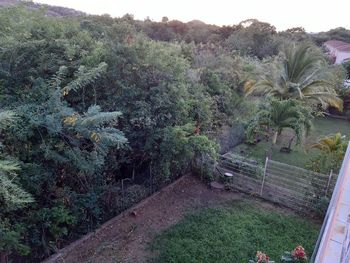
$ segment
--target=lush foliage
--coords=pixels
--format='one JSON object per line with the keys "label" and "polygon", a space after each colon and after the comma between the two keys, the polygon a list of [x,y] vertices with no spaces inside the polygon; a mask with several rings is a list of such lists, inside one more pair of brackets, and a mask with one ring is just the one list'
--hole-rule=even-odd
{"label": "lush foliage", "polygon": [[222,208],[208,209],[189,216],[179,223],[167,230],[157,238],[153,246],[159,253],[159,257],[154,261],[159,262],[218,262],[227,263],[236,262],[248,262],[248,260],[256,256],[254,252],[257,249],[266,253],[273,259],[279,262],[282,254],[286,249],[294,247],[301,243],[305,245],[305,248],[308,253],[312,253],[314,245],[317,239],[319,226],[313,224],[305,220],[293,216],[280,213],[265,209],[257,208],[246,203],[235,203],[231,208]]}
{"label": "lush foliage", "polygon": [[107,16],[93,16],[56,18],[45,15],[45,10],[29,11],[22,7],[0,9],[0,102],[1,106],[0,189],[0,227],[1,234],[0,247],[1,258],[28,254],[27,260],[39,261],[70,241],[89,231],[148,194],[152,190],[136,184],[121,194],[119,180],[134,175],[141,184],[149,185],[150,175],[154,184],[161,185],[216,158],[218,146],[213,137],[222,125],[231,125],[249,107],[238,93],[247,73],[244,68],[246,60],[229,54],[222,48],[220,52],[182,42],[169,43],[152,40],[140,32],[140,25],[129,16],[113,19]]}
{"label": "lush foliage", "polygon": [[[5,208],[10,209],[14,209],[20,206],[33,201],[32,197],[27,193],[19,186],[15,182],[16,173],[20,170],[19,164],[14,160],[12,160],[7,157],[9,159],[0,159],[0,187],[1,205]],[[8,126],[12,125],[16,118],[13,112],[9,111],[2,111],[0,114],[0,133],[4,131]]]}
{"label": "lush foliage", "polygon": [[258,80],[251,82],[247,82],[245,88],[247,94],[267,94],[275,96],[280,99],[286,99],[293,98],[301,100],[313,105],[321,105],[325,110],[328,106],[332,106],[342,110],[343,108],[343,101],[337,96],[336,89],[336,81],[334,81],[334,72],[332,68],[326,65],[324,55],[318,50],[307,44],[301,44],[297,45],[292,45],[285,48],[280,57],[276,57],[275,61],[269,64],[271,68],[266,75],[258,76]]}
{"label": "lush foliage", "polygon": [[[213,169],[204,169],[216,158],[219,147],[216,140],[223,128],[241,127],[255,112],[257,102],[243,96],[245,83],[257,84],[255,76],[265,76],[267,71],[276,68],[283,75],[283,65],[289,65],[288,54],[275,57],[285,42],[299,42],[312,39],[303,29],[297,28],[278,33],[271,24],[249,19],[237,25],[220,27],[197,21],[185,23],[165,18],[160,22],[135,20],[131,15],[115,18],[105,16],[90,16],[56,7],[43,8],[29,1],[18,7],[0,8],[0,219],[0,256],[37,262],[76,238],[92,230],[105,221],[150,193],[149,185],[161,186],[187,172],[204,171],[209,178]],[[293,100],[285,102],[286,113],[275,111],[271,101],[261,106],[259,116],[268,120],[269,127],[279,132],[286,127],[294,128],[298,139],[309,126],[306,109]],[[318,61],[300,72],[303,77],[289,76],[288,81],[298,84],[300,90],[307,81],[318,81],[323,73],[334,76],[328,64],[320,69]],[[326,91],[333,94],[317,94],[318,103],[338,100],[330,87]],[[120,180],[132,177],[139,183],[121,190]],[[230,141],[237,143],[242,140],[243,131],[231,133]],[[311,98],[315,89],[308,89],[303,98]],[[322,70],[309,77],[312,68]],[[325,92],[325,86],[318,85],[317,91]],[[315,60],[308,55],[305,60]]]}
{"label": "lush foliage", "polygon": [[234,50],[239,50],[242,54],[246,55],[255,56],[259,58],[262,58],[277,54],[278,52],[278,47],[279,43],[275,36],[277,33],[275,27],[267,23],[260,22],[255,19],[249,19],[241,22],[238,26],[236,30],[226,41],[226,45],[230,48]]}
{"label": "lush foliage", "polygon": [[296,100],[288,99],[290,100],[283,100],[271,99],[266,102],[261,103],[253,119],[248,123],[247,130],[247,139],[253,142],[258,134],[262,134],[267,136],[271,133],[273,134],[272,143],[276,145],[277,136],[281,134],[284,128],[291,128],[295,132],[298,144],[301,141],[303,133],[308,133],[311,127],[311,120],[312,116],[309,108],[304,106]]}
{"label": "lush foliage", "polygon": [[347,143],[345,137],[340,133],[333,134],[335,135],[321,136],[318,140],[318,142],[310,146],[313,148],[320,150],[320,151],[328,153],[340,151],[345,152],[347,145]]}
{"label": "lush foliage", "polygon": [[318,138],[318,142],[312,145],[311,144],[311,148],[317,149],[319,150],[319,154],[310,160],[311,161],[307,164],[307,168],[317,172],[328,173],[331,171],[335,172],[339,172],[345,153],[347,145],[346,137],[341,135],[339,132],[335,134],[326,136],[322,136]]}

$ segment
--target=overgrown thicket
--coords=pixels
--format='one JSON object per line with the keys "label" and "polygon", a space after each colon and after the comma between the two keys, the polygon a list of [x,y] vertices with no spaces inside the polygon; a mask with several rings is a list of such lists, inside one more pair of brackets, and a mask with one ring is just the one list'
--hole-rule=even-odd
{"label": "overgrown thicket", "polygon": [[254,111],[257,99],[243,97],[244,87],[273,68],[274,59],[286,42],[313,41],[301,27],[277,33],[273,26],[254,20],[247,20],[236,26],[219,27],[207,25],[199,21],[184,23],[164,18],[162,22],[136,21],[129,15],[115,19],[108,16],[87,16],[59,18],[46,16],[45,10],[29,11],[22,6],[0,9],[0,247],[1,260],[5,262],[9,256],[14,260],[37,262],[81,235],[90,231],[119,212],[110,196],[118,192],[118,181],[133,174],[142,181],[150,170],[155,182],[160,185],[171,181],[188,171],[196,171],[198,160],[215,159],[219,148],[216,139],[221,127],[229,127],[249,118]]}
{"label": "overgrown thicket", "polygon": [[160,184],[176,178],[195,166],[197,157],[215,158],[218,148],[213,136],[221,125],[233,122],[247,108],[238,93],[246,74],[243,68],[245,60],[220,51],[216,52],[207,48],[181,42],[166,43],[152,40],[139,31],[134,21],[126,18],[114,19],[108,17],[56,18],[46,17],[44,11],[32,12],[18,7],[0,9],[0,115],[1,119],[0,192],[0,251],[3,262],[9,256],[13,259],[37,262],[75,238],[90,231],[119,212],[106,196],[116,191],[118,180],[131,176],[133,169],[140,178],[151,165],[154,179]]}

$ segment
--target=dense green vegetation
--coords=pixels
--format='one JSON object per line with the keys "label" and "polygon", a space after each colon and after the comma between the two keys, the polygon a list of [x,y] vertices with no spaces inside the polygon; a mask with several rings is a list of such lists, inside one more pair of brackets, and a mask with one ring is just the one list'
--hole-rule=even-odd
{"label": "dense green vegetation", "polygon": [[[16,162],[16,174],[9,169],[5,170],[7,178],[11,183],[4,184],[5,179],[1,179],[0,248],[2,257],[19,254],[27,255],[31,261],[37,261],[63,246],[66,242],[90,231],[103,222],[120,212],[124,208],[110,201],[109,195],[120,192],[116,181],[134,174],[142,181],[148,178],[147,171],[151,170],[155,182],[161,184],[176,178],[194,166],[197,157],[215,158],[218,147],[211,135],[223,124],[232,122],[246,107],[238,93],[245,62],[243,58],[208,52],[182,42],[174,43],[157,42],[137,32],[134,21],[127,18],[113,19],[108,17],[60,18],[46,17],[44,11],[30,12],[23,8],[5,8],[0,10],[0,101],[2,112],[11,111],[14,117],[11,123],[1,128],[1,159],[9,163]],[[13,195],[9,201],[12,185],[27,192],[33,202],[24,207]]]}
{"label": "dense green vegetation", "polygon": [[[310,108],[304,106],[298,101],[293,99],[287,100],[270,99],[270,100],[262,102],[257,110],[256,114],[249,123],[246,129],[247,139],[253,142],[257,134],[265,135],[267,133],[272,131],[273,135],[272,140],[272,144],[276,144],[278,136],[282,134],[283,130],[287,128],[291,129],[295,133],[296,141],[300,144],[304,131],[308,134],[311,128],[311,121],[312,117]],[[271,131],[267,130],[271,128]]]}
{"label": "dense green vegetation", "polygon": [[[86,16],[80,13],[62,18],[58,15],[65,11],[57,8],[54,18],[50,9],[28,10],[25,5],[0,9],[0,254],[0,260],[6,261],[8,257],[24,261],[38,262],[69,242],[90,231],[149,193],[149,189],[139,189],[134,192],[128,204],[120,204],[121,194],[118,182],[135,174],[138,182],[159,187],[189,171],[198,172],[198,160],[212,160],[216,158],[219,148],[217,141],[223,127],[245,127],[256,113],[257,106],[265,103],[265,97],[247,97],[244,92],[272,72],[274,86],[285,74],[280,66],[295,60],[295,55],[284,52],[286,46],[295,50],[305,46],[317,55],[317,61],[302,71],[302,80],[318,83],[319,74],[310,74],[322,60],[322,77],[326,75],[329,86],[315,89],[322,92],[322,98],[313,93],[313,115],[339,101],[336,92],[340,91],[345,72],[343,68],[330,66],[317,45],[339,34],[342,40],[350,39],[350,33],[343,29],[317,35],[307,34],[301,27],[279,32],[270,24],[254,20],[244,21],[238,25],[218,27],[197,21],[186,23],[171,21],[164,17],[162,22],[134,20],[131,15],[115,18],[105,16]],[[307,103],[302,97],[295,109],[300,115]],[[293,76],[289,76],[288,87],[301,88]],[[290,96],[275,96],[289,105],[288,99],[295,98],[296,88]],[[242,142],[244,136],[233,133],[235,144]],[[293,125],[294,130],[301,134],[300,126]],[[259,142],[255,149],[267,146]]]}
{"label": "dense green vegetation", "polygon": [[284,251],[292,250],[298,245],[303,245],[309,255],[312,254],[313,248],[318,236],[319,226],[289,214],[285,214],[267,209],[258,208],[247,203],[235,203],[229,207],[206,209],[189,216],[160,235],[155,241],[152,248],[158,252],[160,256],[156,258],[155,262],[228,262],[248,262],[249,259],[253,259],[257,250],[267,253],[271,259],[280,262],[280,258]]}
{"label": "dense green vegetation", "polygon": [[290,46],[285,49],[283,58],[276,57],[276,61],[272,64],[274,66],[266,75],[258,76],[258,79],[251,85],[246,85],[246,90],[247,94],[268,94],[279,98],[283,100],[290,99],[298,99],[310,104],[320,104],[325,108],[332,106],[340,110],[343,108],[343,101],[337,95],[332,79],[334,76],[328,66],[325,62],[325,58],[321,51],[307,44]]}

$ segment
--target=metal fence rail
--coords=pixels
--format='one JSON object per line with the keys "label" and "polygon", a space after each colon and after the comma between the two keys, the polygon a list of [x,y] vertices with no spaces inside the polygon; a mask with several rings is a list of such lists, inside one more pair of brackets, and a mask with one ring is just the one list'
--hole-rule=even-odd
{"label": "metal fence rail", "polygon": [[260,164],[256,161],[233,153],[227,153],[220,157],[217,170],[222,177],[229,186],[240,191],[255,195],[258,195],[267,200],[278,203],[297,211],[303,212],[308,212],[316,209],[318,203],[324,197],[329,198],[332,194],[336,181],[337,175],[332,172],[328,175],[318,173],[294,166],[278,162],[267,158],[264,164]]}
{"label": "metal fence rail", "polygon": [[350,215],[348,215],[348,218],[346,226],[346,233],[345,238],[343,242],[341,257],[341,262],[350,262]]}
{"label": "metal fence rail", "polygon": [[310,260],[310,263],[350,263],[350,203],[349,199],[350,185],[350,143],[349,143],[335,187],[332,196],[315,248],[314,252]]}

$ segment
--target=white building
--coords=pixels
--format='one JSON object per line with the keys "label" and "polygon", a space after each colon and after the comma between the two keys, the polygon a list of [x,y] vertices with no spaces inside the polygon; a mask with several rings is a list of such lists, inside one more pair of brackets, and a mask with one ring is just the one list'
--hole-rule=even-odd
{"label": "white building", "polygon": [[344,41],[334,40],[328,40],[330,41],[326,41],[323,45],[328,51],[330,56],[334,59],[334,63],[336,64],[340,64],[348,60],[350,60],[350,43],[342,42]]}

